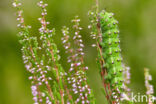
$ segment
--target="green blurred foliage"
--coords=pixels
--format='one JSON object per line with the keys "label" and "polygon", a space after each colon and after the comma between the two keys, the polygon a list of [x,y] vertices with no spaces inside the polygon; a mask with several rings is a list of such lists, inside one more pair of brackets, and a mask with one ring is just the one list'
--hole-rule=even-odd
{"label": "green blurred foliage", "polygon": [[[156,87],[156,71],[156,36],[156,0],[100,0],[100,10],[105,9],[110,12],[114,12],[116,14],[115,16],[119,21],[119,25],[121,32],[120,36],[121,40],[121,45],[124,61],[127,65],[131,67],[131,71],[132,75],[131,81],[132,81],[130,86],[135,93],[139,92],[143,94],[145,93],[144,80],[144,75],[143,70],[145,66],[151,69],[150,72],[153,77],[153,83]],[[19,45],[18,40],[16,34],[16,18],[14,8],[12,8],[12,0],[0,0],[0,104],[32,104],[33,102],[31,97],[30,82],[28,79],[29,73],[27,73],[24,67],[22,60],[22,55],[20,50],[21,46]],[[54,37],[60,51],[61,51],[60,55],[62,56],[60,63],[62,63],[64,68],[68,68],[67,66],[66,59],[67,55],[65,53],[61,43],[61,30],[62,26],[66,25],[71,27],[71,20],[75,15],[79,15],[81,20],[81,26],[84,28],[82,32],[82,36],[84,41],[85,46],[86,60],[85,58],[86,63],[89,67],[88,75],[91,87],[94,89],[95,96],[97,100],[97,104],[105,104],[101,89],[102,86],[100,82],[101,80],[98,71],[96,63],[96,55],[97,53],[95,49],[90,46],[94,42],[89,36],[89,32],[87,26],[89,22],[88,20],[87,13],[94,4],[94,0],[47,0],[48,4],[48,15],[47,19],[51,22],[50,28],[56,27],[56,36]],[[26,23],[32,25],[31,35],[38,36],[38,29],[40,26],[39,22],[37,19],[40,15],[40,10],[36,3],[40,0],[21,0],[24,5],[23,7],[24,11],[25,19]]]}

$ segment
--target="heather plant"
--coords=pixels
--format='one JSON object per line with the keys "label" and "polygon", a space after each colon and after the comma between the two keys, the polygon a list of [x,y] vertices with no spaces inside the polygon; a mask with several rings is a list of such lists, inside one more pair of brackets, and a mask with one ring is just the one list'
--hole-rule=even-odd
{"label": "heather plant", "polygon": [[149,103],[147,104],[154,104],[155,97],[154,96],[154,90],[153,86],[150,81],[152,80],[152,77],[149,73],[149,69],[145,68],[144,71],[145,81],[146,93],[148,97],[149,98],[145,100]]}
{"label": "heather plant", "polygon": [[[33,36],[30,32],[31,26],[27,25],[26,24],[23,17],[23,11],[21,7],[21,3],[17,0],[13,1],[13,5],[17,10],[17,20],[19,24],[17,26],[19,30],[18,37],[19,37],[19,41],[22,47],[21,49],[23,56],[23,61],[28,72],[30,72],[29,80],[31,80],[31,87],[34,103],[35,104],[96,104],[96,100],[94,96],[94,91],[89,85],[87,74],[87,70],[89,69],[86,65],[84,61],[85,54],[84,53],[84,47],[83,41],[81,35],[81,30],[83,29],[80,25],[80,20],[78,16],[77,16],[71,21],[74,27],[70,28],[63,26],[62,31],[62,44],[66,51],[69,69],[62,67],[59,61],[61,57],[59,55],[59,51],[54,41],[55,28],[51,29],[47,28],[50,23],[46,20],[47,11],[46,9],[47,5],[44,0],[40,0],[37,4],[41,9],[41,17],[38,19],[41,25],[38,31],[39,38]],[[89,10],[88,16],[90,21],[90,25],[88,26],[91,36],[96,42],[91,47],[96,47],[98,54],[97,63],[101,77],[101,82],[103,85],[102,91],[105,97],[108,100],[104,103],[113,104],[134,104],[133,100],[131,97],[131,91],[128,86],[130,82],[130,67],[126,67],[122,59],[120,44],[119,33],[118,21],[114,18],[114,14],[107,12],[103,10],[99,12],[98,0],[96,0],[96,5],[90,12]],[[154,99],[154,91],[153,86],[149,83],[152,79],[148,69],[145,69],[145,84],[147,91],[146,93],[149,99],[148,100],[148,104],[152,104],[153,103],[150,99]],[[73,45],[71,40],[73,40]]]}

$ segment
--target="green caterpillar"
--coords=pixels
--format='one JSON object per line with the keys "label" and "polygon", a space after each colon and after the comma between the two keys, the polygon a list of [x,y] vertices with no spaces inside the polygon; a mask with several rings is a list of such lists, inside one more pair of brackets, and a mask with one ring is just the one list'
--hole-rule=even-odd
{"label": "green caterpillar", "polygon": [[109,13],[105,11],[103,11],[99,14],[102,36],[102,42],[101,40],[100,45],[102,48],[102,55],[105,61],[105,63],[103,67],[105,67],[107,71],[107,75],[105,77],[105,81],[106,79],[107,83],[111,83],[110,84],[111,89],[116,89],[117,92],[120,93],[122,92],[122,88],[123,78],[122,72],[123,70],[122,65],[122,61],[120,45],[119,46],[120,41],[119,36],[118,21],[114,19],[113,15],[114,15],[113,13]]}

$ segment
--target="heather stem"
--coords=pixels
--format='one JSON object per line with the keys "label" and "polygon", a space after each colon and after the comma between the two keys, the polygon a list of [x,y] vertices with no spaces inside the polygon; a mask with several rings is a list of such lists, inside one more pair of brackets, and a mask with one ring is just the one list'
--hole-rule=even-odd
{"label": "heather stem", "polygon": [[96,25],[97,31],[97,35],[96,39],[97,49],[100,55],[101,59],[100,58],[101,70],[101,75],[104,88],[106,93],[106,97],[111,104],[111,99],[110,98],[111,94],[110,96],[111,92],[110,85],[105,83],[105,78],[104,78],[106,74],[107,76],[107,72],[105,67],[103,67],[105,63],[102,53],[102,48],[100,44],[98,43],[101,42],[102,42],[102,36],[101,27],[100,20],[98,14],[99,9],[99,5],[98,2],[99,4],[98,0],[96,0],[96,15],[97,13],[96,17],[97,21],[96,19],[97,23]]}
{"label": "heather stem", "polygon": [[96,0],[96,5],[97,11],[96,11],[98,14],[99,10],[99,0]]}

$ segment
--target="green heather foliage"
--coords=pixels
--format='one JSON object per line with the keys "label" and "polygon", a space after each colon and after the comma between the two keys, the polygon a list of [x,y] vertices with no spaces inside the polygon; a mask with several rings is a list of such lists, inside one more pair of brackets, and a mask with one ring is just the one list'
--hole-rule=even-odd
{"label": "green heather foliage", "polygon": [[[34,103],[35,104],[96,104],[94,93],[93,89],[89,85],[87,75],[87,71],[89,68],[85,65],[84,56],[85,58],[83,41],[81,35],[81,30],[83,29],[80,25],[80,20],[78,16],[77,16],[72,20],[73,28],[71,29],[63,25],[62,32],[63,36],[61,40],[68,56],[68,63],[69,69],[63,68],[59,61],[61,57],[59,56],[59,52],[53,38],[55,34],[55,28],[51,29],[48,28],[49,23],[46,19],[47,12],[46,8],[47,4],[42,0],[39,1],[38,5],[41,9],[41,17],[38,19],[41,25],[38,33],[39,37],[33,37],[30,32],[31,26],[26,25],[23,16],[23,11],[21,8],[21,3],[17,0],[13,1],[13,5],[17,10],[17,18],[19,31],[18,35],[20,43],[22,47],[23,60],[27,71],[31,73],[28,80],[31,80],[31,87]],[[122,60],[120,45],[118,22],[114,17],[114,13],[109,13],[103,10],[104,11],[99,12],[98,7],[98,0],[97,0],[95,10],[89,12],[90,25],[88,27],[91,31],[91,37],[95,40],[95,44],[91,45],[96,48],[98,53],[97,62],[99,70],[101,77],[101,82],[103,86],[102,90],[104,95],[107,100],[106,104],[133,104],[130,94],[130,89],[127,87],[130,82],[130,68],[125,66]],[[154,92],[153,87],[150,83],[152,79],[149,73],[149,69],[145,69],[145,83],[147,90],[146,94],[151,100],[153,97]],[[73,39],[74,45],[69,41]],[[148,104],[153,104],[149,99]],[[69,31],[72,30],[72,32]]]}

